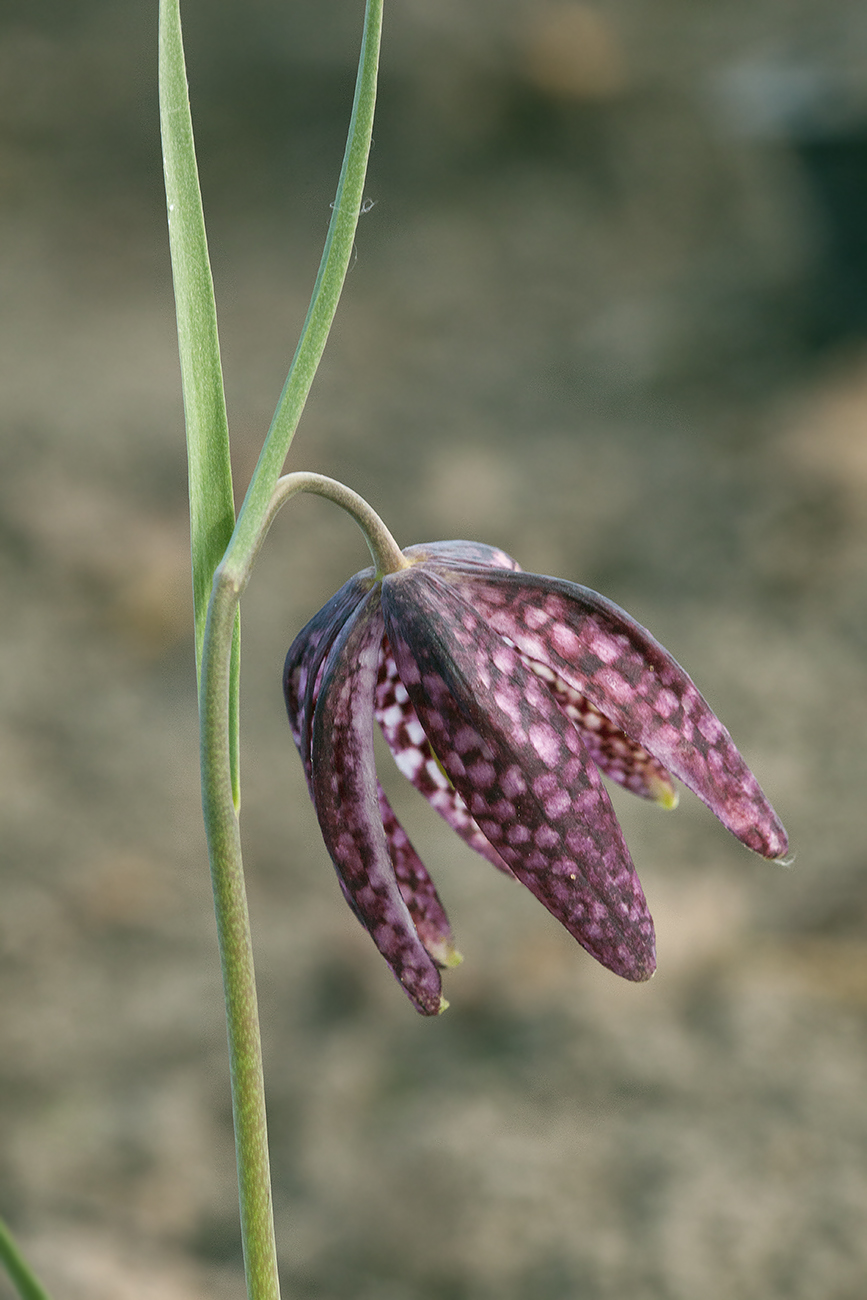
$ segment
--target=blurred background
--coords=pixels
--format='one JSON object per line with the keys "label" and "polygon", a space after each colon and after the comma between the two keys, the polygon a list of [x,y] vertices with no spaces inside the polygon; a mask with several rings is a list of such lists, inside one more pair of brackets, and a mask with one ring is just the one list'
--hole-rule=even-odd
{"label": "blurred background", "polygon": [[[389,769],[383,779],[448,905],[466,963],[446,979],[451,1009],[434,1023],[417,1017],[342,901],[309,804],[283,711],[279,677],[286,648],[305,621],[368,558],[353,524],[318,499],[294,502],[275,526],[244,602],[243,823],[263,1016],[278,1229],[286,1297],[346,1300],[861,1300],[867,1263],[867,878],[865,874],[867,482],[867,9],[851,0],[597,0],[396,0],[387,7],[378,121],[356,263],[289,465],[338,475],[370,499],[402,543],[463,536],[506,547],[524,566],[594,586],[627,608],[681,659],[725,721],[787,824],[797,859],[790,871],[750,857],[688,793],[672,815],[614,793],[658,925],[659,973],[648,986],[629,986],[596,966],[530,897],[463,848]],[[226,1300],[243,1294],[220,981],[199,806],[182,418],[159,151],[156,91],[156,0],[5,0],[0,17],[0,525],[2,704],[0,745],[0,1207],[59,1300]],[[184,0],[189,73],[221,324],[237,482],[243,492],[285,375],[313,282],[342,155],[363,6],[360,0]]]}

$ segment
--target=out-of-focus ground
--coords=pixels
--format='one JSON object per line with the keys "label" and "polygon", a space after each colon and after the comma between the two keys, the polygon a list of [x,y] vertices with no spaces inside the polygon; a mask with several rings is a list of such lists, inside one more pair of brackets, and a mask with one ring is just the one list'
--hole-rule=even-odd
{"label": "out-of-focus ground", "polygon": [[[466,536],[507,547],[525,566],[597,587],[645,622],[687,666],[726,721],[787,824],[798,860],[790,871],[750,857],[689,794],[674,815],[615,795],[658,924],[659,972],[648,986],[629,986],[595,966],[532,899],[464,849],[395,776],[387,787],[441,887],[467,961],[446,980],[451,1009],[435,1023],[417,1017],[342,901],[318,835],[282,710],[281,659],[298,628],[367,557],[354,526],[320,500],[295,502],[277,523],[244,602],[243,821],[262,1004],[278,1229],[286,1296],[331,1300],[862,1300],[867,1284],[867,890],[865,818],[867,668],[867,18],[849,0],[563,3],[405,0],[388,6],[379,118],[357,260],[290,464],[341,476],[372,500],[402,543]],[[181,407],[158,151],[154,3],[6,3],[0,16],[0,682],[0,1206],[45,1279],[64,1300],[217,1300],[242,1295],[220,982],[199,808]],[[243,488],[278,394],[307,303],[339,168],[362,8],[360,0],[191,0],[185,7],[190,74],[219,303],[238,485]]]}

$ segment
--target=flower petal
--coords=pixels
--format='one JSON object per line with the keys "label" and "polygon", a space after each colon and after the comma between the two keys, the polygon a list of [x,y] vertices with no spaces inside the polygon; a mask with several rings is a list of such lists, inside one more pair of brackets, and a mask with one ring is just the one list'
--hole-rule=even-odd
{"label": "flower petal", "polygon": [[579,734],[536,675],[526,668],[515,648],[504,643],[454,590],[425,564],[384,578],[381,605],[397,668],[433,748],[479,826],[517,876],[592,955],[615,972],[635,981],[649,978],[655,966],[653,927],[644,896],[610,801]]}
{"label": "flower petal", "polygon": [[443,1007],[439,971],[420,939],[398,885],[388,847],[378,800],[373,743],[373,699],[383,632],[378,590],[374,590],[348,620],[328,655],[313,719],[311,753],[313,798],[324,839],[351,906],[418,1010],[427,1015],[437,1014]]}
{"label": "flower petal", "polygon": [[453,786],[432,749],[399,675],[387,638],[385,637],[375,697],[375,715],[399,769],[432,806],[469,846],[506,874],[514,874],[475,823],[461,797]]}
{"label": "flower petal", "polygon": [[301,756],[309,786],[313,776],[310,753],[313,715],[325,660],[349,617],[360,605],[373,586],[375,572],[370,568],[351,578],[305,626],[292,643],[285,661],[283,677],[284,695],[292,734]]}
{"label": "flower petal", "polygon": [[461,954],[457,951],[449,921],[429,874],[393,811],[382,787],[378,784],[379,809],[399,889],[423,945],[438,966],[448,968],[458,965],[462,960]]}
{"label": "flower petal", "polygon": [[546,682],[558,703],[580,732],[592,759],[607,777],[636,795],[653,801],[669,810],[677,807],[678,795],[669,774],[659,762],[642,747],[621,731],[577,690],[562,679],[547,665],[523,655],[521,660]]}
{"label": "flower petal", "polygon": [[525,655],[549,667],[702,799],[721,821],[744,845],[770,859],[785,855],[788,839],[779,819],[725,729],[683,669],[651,635],[619,607],[598,594],[576,584],[537,575],[504,572],[486,577],[467,566],[465,573],[450,569],[449,576],[492,628],[515,644]]}

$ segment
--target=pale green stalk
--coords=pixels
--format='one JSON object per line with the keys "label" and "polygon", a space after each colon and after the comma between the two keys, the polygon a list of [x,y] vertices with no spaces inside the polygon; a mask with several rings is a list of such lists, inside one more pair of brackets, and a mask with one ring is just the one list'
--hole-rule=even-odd
{"label": "pale green stalk", "polygon": [[0,1219],[0,1261],[4,1266],[13,1284],[22,1300],[50,1300],[49,1295],[35,1276],[19,1249],[5,1224]]}
{"label": "pale green stalk", "polygon": [[233,562],[243,567],[252,552],[328,338],[354,248],[357,221],[362,210],[366,173],[374,118],[382,21],[383,0],[367,0],[357,80],[346,148],[324,250],[306,319],[284,388],[238,518],[238,522],[228,552]]}
{"label": "pale green stalk", "polygon": [[[261,1049],[254,972],[238,825],[236,663],[238,601],[275,510],[272,500],[278,476],[302,412],[332,324],[353,249],[371,141],[382,17],[382,0],[367,0],[357,83],[345,155],[321,265],[295,357],[228,548],[231,491],[216,321],[188,104],[177,0],[160,0],[161,113],[185,405],[189,434],[195,592],[203,802],[225,991],[245,1267],[249,1300],[278,1300],[279,1292],[271,1197]],[[204,582],[211,588],[206,618],[201,617]]]}

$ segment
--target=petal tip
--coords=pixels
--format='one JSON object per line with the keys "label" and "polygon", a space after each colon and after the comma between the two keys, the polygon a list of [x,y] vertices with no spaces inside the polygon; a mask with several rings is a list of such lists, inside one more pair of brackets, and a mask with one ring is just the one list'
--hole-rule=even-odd
{"label": "petal tip", "polygon": [[623,937],[622,941],[615,947],[600,950],[588,947],[588,951],[604,966],[613,973],[633,983],[642,983],[648,981],[654,974],[657,966],[655,937],[652,932],[645,936],[636,933]]}
{"label": "petal tip", "polygon": [[625,978],[635,983],[644,983],[648,981],[655,975],[657,967],[655,953],[644,960],[639,962],[629,970],[622,972]]}
{"label": "petal tip", "polygon": [[430,956],[441,969],[452,969],[460,965],[464,959],[463,954],[459,952],[450,940],[443,939],[435,943],[427,942],[425,945]]}
{"label": "petal tip", "polygon": [[648,787],[651,797],[656,805],[666,811],[673,811],[679,806],[679,791],[671,785],[649,775],[648,780]]}
{"label": "petal tip", "polygon": [[418,1013],[426,1017],[439,1016],[448,1004],[438,989],[412,987],[405,977],[398,980]]}
{"label": "petal tip", "polygon": [[787,833],[779,820],[774,814],[774,819],[771,825],[763,837],[765,841],[763,847],[759,850],[766,859],[778,862],[784,865],[790,865],[794,860],[794,855],[789,855],[789,843]]}

